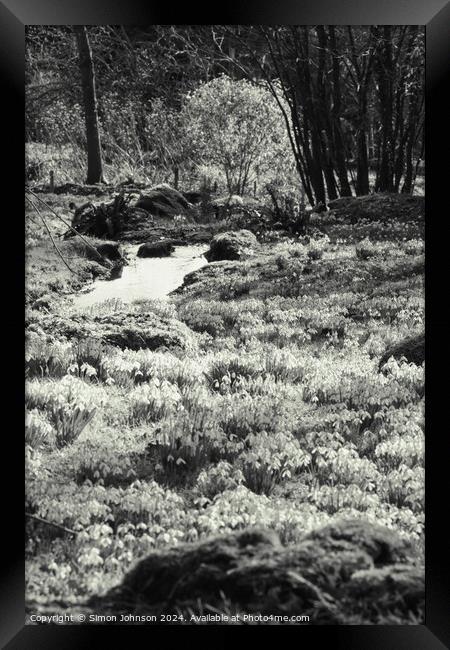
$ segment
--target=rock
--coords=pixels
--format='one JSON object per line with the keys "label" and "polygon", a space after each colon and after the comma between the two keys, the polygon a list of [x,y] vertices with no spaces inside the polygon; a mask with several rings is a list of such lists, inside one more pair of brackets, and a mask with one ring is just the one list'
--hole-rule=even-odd
{"label": "rock", "polygon": [[231,207],[239,207],[244,205],[244,198],[239,195],[232,195],[228,200],[227,204]]}
{"label": "rock", "polygon": [[418,365],[421,365],[425,359],[425,334],[421,334],[417,336],[408,338],[403,340],[397,344],[387,349],[385,353],[380,360],[379,365],[379,369],[392,357],[399,359],[403,357],[409,362],[412,362]]}
{"label": "rock", "polygon": [[117,279],[121,277],[123,273],[123,269],[126,264],[125,260],[121,259],[114,263],[114,264],[110,271],[108,279],[111,280]]}
{"label": "rock", "polygon": [[196,191],[190,191],[186,192],[182,192],[182,194],[187,201],[191,204],[196,205],[202,202],[208,195],[202,192]]}
{"label": "rock", "polygon": [[247,230],[240,230],[221,233],[213,237],[210,244],[210,250],[205,253],[205,256],[209,262],[227,260],[239,260],[245,255],[251,252],[257,245],[257,240],[254,234]]}
{"label": "rock", "polygon": [[117,243],[104,243],[96,246],[96,250],[104,257],[111,261],[117,261],[123,259],[122,251],[120,245]]}
{"label": "rock", "polygon": [[274,532],[251,529],[196,544],[184,545],[165,551],[153,553],[139,563],[125,578],[122,584],[104,597],[90,599],[88,605],[100,611],[112,604],[115,609],[120,607],[120,602],[126,602],[137,613],[166,611],[168,604],[184,612],[189,608],[195,611],[198,606],[198,600],[211,606],[221,608],[222,596],[247,613],[288,615],[297,612],[313,615],[316,623],[337,623],[333,601],[307,580],[283,562],[284,553],[278,537]]}
{"label": "rock", "polygon": [[52,301],[51,297],[47,294],[37,298],[32,304],[31,306],[33,309],[46,311],[50,310]]}
{"label": "rock", "polygon": [[174,216],[187,213],[191,207],[189,203],[182,193],[165,184],[161,184],[151,189],[144,195],[139,198],[135,205],[136,208],[141,208],[145,210],[155,217],[174,217]]}
{"label": "rock", "polygon": [[[122,583],[103,596],[91,598],[86,606],[97,612],[118,614],[125,610],[143,614],[157,614],[172,608],[186,615],[208,609],[223,609],[225,599],[230,610],[256,614],[291,615],[301,613],[309,616],[312,624],[344,624],[351,621],[366,624],[378,621],[380,610],[387,616],[398,617],[398,622],[408,622],[412,610],[419,618],[423,610],[423,567],[411,565],[408,546],[395,532],[364,520],[342,520],[307,534],[296,546],[283,547],[275,532],[258,529],[248,529],[197,543],[180,545],[172,549],[152,552],[126,575]],[[376,608],[382,600],[381,609]]]}
{"label": "rock", "polygon": [[175,246],[173,240],[162,240],[162,241],[150,243],[145,243],[140,246],[137,253],[137,257],[147,258],[148,257],[164,257],[169,256],[174,250]]}
{"label": "rock", "polygon": [[422,567],[396,564],[389,566],[358,571],[354,573],[345,589],[345,597],[352,600],[355,604],[360,603],[360,607],[355,607],[356,613],[365,617],[370,617],[374,622],[387,623],[386,619],[391,613],[395,618],[402,615],[406,618],[412,615],[417,617],[422,622],[425,604],[424,600],[425,592],[424,572]]}
{"label": "rock", "polygon": [[396,533],[388,528],[357,519],[342,520],[314,531],[306,536],[305,540],[310,540],[319,546],[332,550],[339,542],[345,542],[356,548],[361,549],[371,557],[375,566],[380,566],[406,559],[408,546],[404,540]]}

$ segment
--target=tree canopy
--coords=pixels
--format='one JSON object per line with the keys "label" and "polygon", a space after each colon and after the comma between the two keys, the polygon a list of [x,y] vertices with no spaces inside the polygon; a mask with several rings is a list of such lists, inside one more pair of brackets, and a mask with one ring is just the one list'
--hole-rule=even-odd
{"label": "tree canopy", "polygon": [[[120,26],[91,26],[86,29],[92,54],[99,130],[105,167],[117,167],[119,159],[123,170],[161,180],[171,180],[180,176],[193,184],[200,167],[211,166],[211,174],[222,175],[223,184],[231,191],[246,192],[252,179],[277,156],[282,142],[286,167],[295,167],[298,186],[302,186],[311,204],[353,194],[362,195],[372,191],[412,193],[416,174],[424,163],[424,29],[418,26],[349,26],[174,25]],[[28,26],[26,38],[26,141],[63,148],[71,146],[72,156],[86,148],[86,97],[82,90],[77,43],[71,26]],[[231,98],[227,105],[220,99],[226,90]]]}

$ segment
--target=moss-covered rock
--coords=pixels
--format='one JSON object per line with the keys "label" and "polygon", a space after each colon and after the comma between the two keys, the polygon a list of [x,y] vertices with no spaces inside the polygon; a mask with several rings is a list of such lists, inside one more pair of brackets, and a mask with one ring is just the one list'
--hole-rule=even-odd
{"label": "moss-covered rock", "polygon": [[151,257],[165,257],[169,256],[174,251],[175,245],[172,240],[164,240],[156,242],[150,243],[145,243],[140,246],[136,256],[144,258]]}
{"label": "moss-covered rock", "polygon": [[188,212],[191,206],[182,193],[165,184],[161,184],[146,192],[136,203],[136,207],[144,209],[153,216],[158,217],[171,217]]}
{"label": "moss-covered rock", "polygon": [[422,334],[404,339],[397,344],[387,349],[383,356],[381,358],[379,364],[379,369],[392,357],[398,359],[404,358],[409,362],[421,365],[425,359],[425,336],[423,332]]}
{"label": "moss-covered rock", "polygon": [[323,623],[337,623],[334,601],[283,561],[284,553],[278,537],[274,532],[255,529],[217,538],[198,544],[192,544],[162,552],[152,554],[142,561],[127,575],[122,584],[104,597],[92,599],[89,604],[97,610],[113,605],[111,611],[117,607],[142,613],[167,611],[171,607],[185,612],[191,607],[195,612],[199,602],[220,608],[224,597],[231,602],[236,609],[255,614],[275,614],[284,615],[297,612],[314,614]]}
{"label": "moss-covered rock", "polygon": [[210,244],[210,249],[205,255],[209,262],[225,260],[238,260],[247,254],[253,252],[257,245],[257,240],[254,234],[247,230],[240,230],[221,233],[213,237]]}
{"label": "moss-covered rock", "polygon": [[406,559],[408,546],[395,532],[383,526],[362,522],[358,519],[350,519],[337,522],[314,531],[305,537],[305,541],[311,541],[323,548],[331,551],[342,543],[347,543],[364,551],[370,556],[375,566],[381,566]]}
{"label": "moss-covered rock", "polygon": [[123,259],[123,253],[120,244],[113,242],[106,242],[96,246],[96,249],[102,256],[111,261],[118,261]]}
{"label": "moss-covered rock", "polygon": [[360,616],[369,617],[375,622],[387,624],[398,622],[409,612],[410,617],[417,617],[419,623],[423,619],[425,587],[423,567],[394,564],[394,565],[358,571],[354,573],[345,589],[345,598],[351,600],[355,605],[355,614]]}
{"label": "moss-covered rock", "polygon": [[[207,606],[223,611],[225,601],[229,610],[239,612],[280,615],[294,615],[300,613],[310,616],[310,624],[343,624],[357,617],[360,623],[371,623],[379,620],[380,612],[407,622],[411,609],[419,618],[423,613],[423,569],[410,564],[407,545],[394,531],[360,520],[343,520],[308,534],[295,546],[284,548],[274,532],[254,529],[211,539],[200,543],[183,545],[167,551],[155,552],[137,564],[120,585],[104,596],[91,599],[87,605],[97,612],[154,614],[174,609],[186,614]],[[374,603],[374,599],[381,603],[378,609]]]}

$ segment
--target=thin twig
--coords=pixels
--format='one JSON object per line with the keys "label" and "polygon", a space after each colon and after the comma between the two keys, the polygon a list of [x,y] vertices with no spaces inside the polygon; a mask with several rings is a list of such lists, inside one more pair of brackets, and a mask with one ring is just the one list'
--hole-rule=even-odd
{"label": "thin twig", "polygon": [[42,214],[37,206],[33,203],[29,197],[25,197],[28,201],[36,211],[40,217],[45,228],[48,234],[57,253],[64,264],[68,269],[68,270],[76,275],[76,271],[72,269],[63,256],[55,241],[51,232],[47,225],[45,220]]}
{"label": "thin twig", "polygon": [[105,259],[91,243],[80,233],[67,222],[49,205],[29,188],[27,188],[26,191],[39,201],[48,209],[69,228],[74,234],[79,236],[89,249],[91,249],[96,255],[99,258],[103,261],[105,261]]}
{"label": "thin twig", "polygon": [[30,513],[26,512],[25,513],[26,516],[40,522],[41,523],[57,528],[64,531],[65,532],[76,536],[78,533],[75,531],[59,524],[54,523],[42,518]]}

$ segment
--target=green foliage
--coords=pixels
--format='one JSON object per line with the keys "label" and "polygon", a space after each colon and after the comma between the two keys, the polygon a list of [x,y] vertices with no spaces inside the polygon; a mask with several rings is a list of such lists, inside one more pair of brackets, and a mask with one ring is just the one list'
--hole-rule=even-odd
{"label": "green foliage", "polygon": [[288,146],[280,112],[268,90],[244,80],[235,81],[224,75],[201,85],[187,97],[183,118],[187,125],[192,147],[199,159],[219,168],[225,176],[227,188],[230,194],[243,194],[259,173],[263,173],[274,164],[275,159],[286,152]]}

